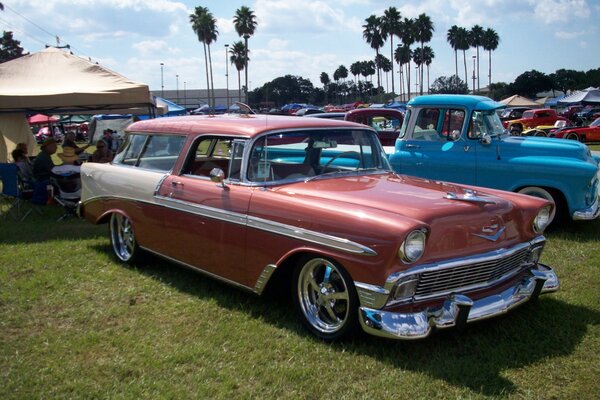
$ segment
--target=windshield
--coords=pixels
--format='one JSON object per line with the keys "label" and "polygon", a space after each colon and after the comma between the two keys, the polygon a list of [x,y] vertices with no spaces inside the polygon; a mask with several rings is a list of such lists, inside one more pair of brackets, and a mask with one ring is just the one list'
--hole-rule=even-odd
{"label": "windshield", "polygon": [[495,111],[491,110],[492,111],[474,111],[472,116],[469,137],[472,138],[480,138],[486,133],[491,136],[498,136],[504,134],[504,128],[500,119]]}
{"label": "windshield", "polygon": [[251,150],[247,175],[249,181],[256,182],[272,182],[286,180],[302,180],[311,179],[321,176],[332,176],[350,174],[362,174],[369,171],[391,170],[387,158],[374,132],[366,130],[338,129],[328,129],[324,130],[296,131],[267,135],[256,140]]}

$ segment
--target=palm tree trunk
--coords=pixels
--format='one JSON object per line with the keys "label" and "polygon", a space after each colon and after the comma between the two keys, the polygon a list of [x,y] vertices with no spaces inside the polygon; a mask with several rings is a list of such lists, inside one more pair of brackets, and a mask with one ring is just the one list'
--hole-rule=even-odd
{"label": "palm tree trunk", "polygon": [[410,59],[409,62],[407,64],[407,90],[408,96],[407,100],[410,100],[411,96],[411,78],[410,80],[411,74],[410,72],[411,68],[411,64]]}
{"label": "palm tree trunk", "polygon": [[402,68],[402,64],[399,63],[399,95],[401,100],[402,100],[404,99],[403,94],[404,96],[403,83]]}
{"label": "palm tree trunk", "polygon": [[210,85],[209,76],[208,59],[207,54],[206,43],[203,42],[204,55],[205,59],[206,81],[207,79],[207,102],[210,108]]}
{"label": "palm tree trunk", "polygon": [[429,94],[430,88],[430,67],[431,66],[427,65],[427,94]]}
{"label": "palm tree trunk", "polygon": [[244,38],[245,42],[245,64],[244,68],[245,74],[245,102],[247,105],[248,101],[248,39],[246,34]]}
{"label": "palm tree trunk", "polygon": [[[454,48],[455,58],[455,74],[457,77],[458,79],[458,72],[457,55],[457,50],[458,49]],[[458,92],[458,84],[457,86],[457,94]]]}
{"label": "palm tree trunk", "polygon": [[210,45],[207,45],[208,49],[209,62],[210,70],[211,91],[211,96],[213,108],[213,112],[216,106],[215,99],[214,84],[212,67],[212,63]]}
{"label": "palm tree trunk", "polygon": [[424,64],[423,62],[424,42],[421,42],[421,63],[419,67],[420,67],[420,86],[419,84],[420,91],[420,95],[423,95],[423,74]]}
{"label": "palm tree trunk", "polygon": [[478,94],[480,91],[480,71],[479,67],[480,63],[479,52],[479,46],[476,47],[477,61],[477,86]]}
{"label": "palm tree trunk", "polygon": [[491,61],[491,50],[489,50],[489,58],[488,62],[489,66],[488,77],[488,91],[491,92],[491,70],[492,66]]}
{"label": "palm tree trunk", "polygon": [[468,80],[467,71],[466,54],[466,50],[463,50],[464,69],[465,75],[465,82],[467,85],[468,88]]}
{"label": "palm tree trunk", "polygon": [[238,94],[239,102],[242,102],[241,91],[241,77],[240,70],[238,70]]}
{"label": "palm tree trunk", "polygon": [[394,94],[395,95],[394,76],[394,70],[393,66],[394,64],[393,59],[394,61],[393,52],[393,34],[391,34],[390,37],[390,57],[391,63],[392,83],[392,91]]}

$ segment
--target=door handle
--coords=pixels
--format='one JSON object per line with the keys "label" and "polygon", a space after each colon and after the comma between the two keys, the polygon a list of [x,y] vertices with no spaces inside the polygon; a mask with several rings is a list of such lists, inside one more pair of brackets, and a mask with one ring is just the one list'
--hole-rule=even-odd
{"label": "door handle", "polygon": [[171,185],[174,187],[175,187],[179,186],[183,188],[184,186],[183,182],[179,181],[171,181]]}
{"label": "door handle", "polygon": [[414,144],[407,144],[406,143],[405,148],[410,149],[420,149],[421,147],[420,145]]}

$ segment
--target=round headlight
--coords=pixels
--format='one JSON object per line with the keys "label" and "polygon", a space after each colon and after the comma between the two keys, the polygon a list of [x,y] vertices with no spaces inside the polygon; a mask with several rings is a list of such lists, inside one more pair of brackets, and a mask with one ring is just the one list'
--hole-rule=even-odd
{"label": "round headlight", "polygon": [[402,244],[399,250],[399,255],[402,260],[406,263],[414,263],[422,256],[424,252],[426,239],[426,235],[424,231],[420,230],[415,230],[408,234],[407,238]]}
{"label": "round headlight", "polygon": [[546,206],[539,211],[535,218],[533,222],[533,228],[536,233],[542,233],[551,221],[551,206]]}

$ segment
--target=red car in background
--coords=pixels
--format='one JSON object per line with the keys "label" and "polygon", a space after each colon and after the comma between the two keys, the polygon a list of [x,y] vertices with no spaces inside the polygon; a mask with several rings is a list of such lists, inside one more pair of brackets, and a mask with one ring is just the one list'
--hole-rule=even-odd
{"label": "red car in background", "polygon": [[549,135],[550,137],[567,139],[580,141],[581,142],[600,142],[600,118],[596,118],[589,126],[583,127],[567,127],[550,133]]}
{"label": "red car in background", "polygon": [[520,119],[505,121],[502,123],[504,127],[510,131],[511,135],[520,135],[524,130],[532,128],[542,125],[554,125],[556,121],[561,120],[567,121],[567,119],[558,115],[554,109],[536,109],[534,110],[525,111]]}
{"label": "red car in background", "polygon": [[348,121],[360,123],[374,128],[377,132],[378,137],[383,146],[394,146],[399,133],[399,130],[403,123],[404,115],[401,111],[391,108],[357,108],[346,113],[345,120]]}

